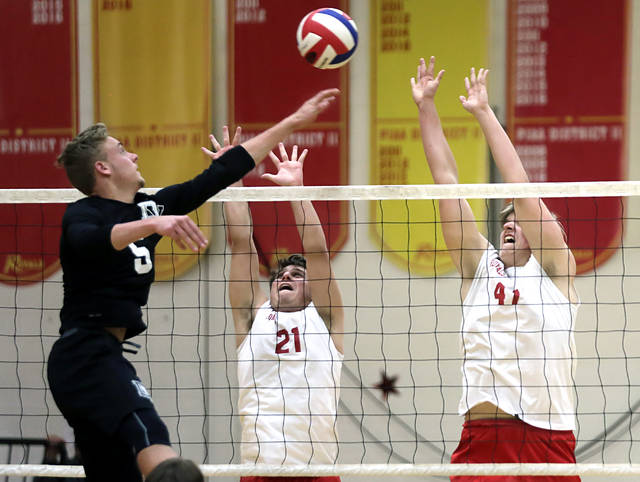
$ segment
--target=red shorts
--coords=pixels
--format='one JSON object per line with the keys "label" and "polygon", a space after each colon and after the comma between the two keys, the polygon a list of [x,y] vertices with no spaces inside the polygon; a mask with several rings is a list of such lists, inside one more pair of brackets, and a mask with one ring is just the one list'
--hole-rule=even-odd
{"label": "red shorts", "polygon": [[[574,452],[576,441],[572,431],[555,431],[538,428],[516,419],[469,420],[464,423],[459,445],[451,457],[451,464],[481,463],[576,463]],[[579,482],[581,477],[575,476],[454,476],[449,479],[454,482]]]}
{"label": "red shorts", "polygon": [[240,482],[340,482],[340,478],[338,476],[316,477],[282,477],[260,476],[244,476],[240,478]]}

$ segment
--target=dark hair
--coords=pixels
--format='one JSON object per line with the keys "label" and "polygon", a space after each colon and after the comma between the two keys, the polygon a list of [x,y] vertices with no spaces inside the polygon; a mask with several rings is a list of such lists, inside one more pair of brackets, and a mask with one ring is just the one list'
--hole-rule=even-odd
{"label": "dark hair", "polygon": [[95,162],[106,158],[106,154],[103,149],[103,144],[107,140],[108,134],[106,126],[101,123],[97,123],[84,130],[65,146],[64,150],[57,159],[57,165],[64,168],[68,178],[72,185],[86,195],[91,195],[95,186],[95,173],[94,168]]}
{"label": "dark hair", "polygon": [[286,267],[291,265],[298,266],[302,267],[306,269],[307,265],[305,257],[299,254],[293,254],[286,258],[278,259],[277,268],[271,272],[270,281],[270,286],[282,271]]}
{"label": "dark hair", "polygon": [[177,457],[165,460],[156,466],[145,479],[145,482],[204,482],[204,476],[196,464],[190,460]]}

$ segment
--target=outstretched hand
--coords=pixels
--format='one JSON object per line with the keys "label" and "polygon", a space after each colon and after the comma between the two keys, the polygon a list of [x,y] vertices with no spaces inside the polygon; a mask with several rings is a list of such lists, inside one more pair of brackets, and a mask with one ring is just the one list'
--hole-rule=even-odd
{"label": "outstretched hand", "polygon": [[168,215],[166,216],[157,216],[153,217],[155,224],[155,232],[160,235],[169,237],[182,249],[189,249],[195,253],[206,247],[208,241],[200,229],[188,215]]}
{"label": "outstretched hand", "polygon": [[296,129],[304,127],[310,124],[316,120],[319,114],[326,110],[340,93],[339,89],[335,88],[320,91],[314,96],[309,99],[300,106],[297,111],[290,116],[294,120]]}
{"label": "outstretched hand", "polygon": [[432,99],[435,97],[441,79],[444,74],[445,70],[440,70],[434,78],[435,66],[435,57],[431,55],[428,67],[426,64],[424,58],[420,58],[420,59],[417,71],[417,80],[413,76],[410,80],[414,102],[415,102],[419,108],[425,100]]}
{"label": "outstretched hand", "polygon": [[479,112],[488,107],[488,96],[486,86],[486,80],[489,70],[487,69],[481,68],[476,77],[475,69],[471,68],[469,77],[465,77],[465,86],[467,93],[467,97],[463,96],[459,97],[462,104],[463,108],[474,115]]}
{"label": "outstretched hand", "polygon": [[217,159],[223,155],[226,152],[239,144],[242,130],[240,126],[237,127],[232,141],[230,141],[229,131],[228,126],[223,126],[223,143],[222,147],[213,134],[208,135],[214,151],[212,151],[204,147],[200,147],[202,151],[213,160]]}
{"label": "outstretched hand", "polygon": [[290,160],[283,143],[279,142],[280,159],[272,152],[268,153],[277,170],[276,174],[265,173],[261,177],[282,186],[303,186],[303,165],[308,151],[306,148],[298,158],[298,145],[293,145]]}

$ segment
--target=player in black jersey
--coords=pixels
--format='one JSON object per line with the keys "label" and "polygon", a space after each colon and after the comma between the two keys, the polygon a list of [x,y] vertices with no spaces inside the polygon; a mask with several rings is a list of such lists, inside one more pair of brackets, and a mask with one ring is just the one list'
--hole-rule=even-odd
{"label": "player in black jersey", "polygon": [[131,364],[122,354],[122,342],[146,330],[140,307],[145,305],[154,276],[154,249],[162,236],[170,236],[179,246],[196,252],[206,247],[207,239],[187,214],[219,191],[240,179],[268,154],[274,146],[292,132],[313,122],[331,103],[339,91],[328,88],[308,100],[295,112],[264,132],[238,145],[229,142],[228,129],[224,130],[224,148],[214,142],[215,152],[202,148],[212,159],[211,165],[191,181],[166,187],[152,196],[138,191],[145,185],[137,164],[138,156],[130,152],[100,124],[89,127],[68,144],[58,160],[73,185],[88,196],[69,205],[63,217],[60,245],[60,258],[63,271],[64,299],[61,314],[61,336],[53,346],[48,363],[48,380],[54,398],[61,412],[73,428],[88,481],[142,481],[160,462],[178,456],[170,445],[167,428],[158,416],[150,397]]}

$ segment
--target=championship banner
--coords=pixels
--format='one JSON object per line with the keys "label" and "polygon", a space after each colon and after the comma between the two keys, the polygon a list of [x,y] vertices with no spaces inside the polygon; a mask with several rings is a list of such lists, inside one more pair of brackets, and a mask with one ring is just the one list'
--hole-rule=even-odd
{"label": "championship banner", "polygon": [[[188,5],[182,0],[134,0],[107,2],[94,0],[94,21],[95,115],[96,121],[104,122],[112,135],[120,140],[128,150],[139,155],[140,169],[148,187],[163,187],[191,179],[210,164],[210,159],[201,153],[200,146],[209,146],[210,95],[210,44],[211,24],[209,0],[189,0]],[[164,237],[156,250],[156,279],[171,279],[182,274],[196,264],[199,258],[189,250],[183,250]],[[208,239],[211,235],[211,206],[204,205],[191,215]]]}
{"label": "championship banner", "polygon": [[[487,0],[456,0],[454,9],[450,2],[405,0],[372,0],[371,109],[371,184],[433,184],[423,150],[417,108],[412,98],[409,79],[416,76],[419,59],[423,57],[427,63],[432,55],[436,57],[436,71],[446,70],[437,93],[436,102],[446,137],[457,160],[460,183],[487,183],[486,145],[480,129],[472,116],[462,108],[458,97],[464,93],[464,77],[469,75],[469,68],[487,67],[489,31]],[[382,247],[386,255],[400,267],[417,274],[430,275],[445,273],[454,269],[440,229],[437,202],[432,200],[417,201],[392,200],[371,203],[372,236]],[[477,219],[486,219],[486,207],[483,200],[469,200]]]}
{"label": "championship banner", "polygon": [[[70,188],[65,171],[54,167],[54,161],[77,130],[77,78],[76,55],[77,49],[75,0],[61,0],[54,2],[0,0],[0,87],[0,162],[2,169],[0,188]],[[9,284],[21,284],[44,280],[59,269],[59,244],[61,220],[66,206],[61,204],[0,205],[0,281]]]}
{"label": "championship banner", "polygon": [[[293,144],[310,149],[304,168],[305,185],[348,185],[348,65],[338,69],[319,70],[307,63],[299,54],[296,43],[296,29],[301,19],[310,11],[327,6],[324,0],[307,0],[303,2],[292,2],[288,0],[257,0],[250,2],[239,2],[228,0],[229,34],[229,90],[229,119],[231,132],[239,124],[243,129],[243,139],[250,138],[271,126],[294,111],[306,100],[320,90],[337,87],[342,92],[332,106],[322,114],[318,122],[289,136],[284,142],[289,153]],[[251,203],[254,226],[254,239],[261,256],[262,267],[269,269],[278,259],[292,253],[302,253],[302,248],[289,203]],[[314,205],[322,222],[331,256],[341,248],[347,239],[349,203],[336,201],[326,202],[314,201]],[[268,158],[244,178],[244,186],[262,186],[275,185],[259,178],[265,172],[276,173],[272,162]],[[331,6],[349,13],[347,0],[332,2]],[[366,53],[356,51],[355,55],[362,55]]]}
{"label": "championship banner", "polygon": [[[508,6],[508,107],[509,131],[531,180],[535,182],[614,181],[625,179],[625,154],[627,126],[627,38],[630,7],[628,0],[593,0],[588,7],[581,0],[510,0]],[[591,198],[545,199],[551,210],[566,222],[569,246],[575,255],[578,274],[590,271],[613,255],[621,242],[623,201],[619,197],[598,199],[597,203]]]}

